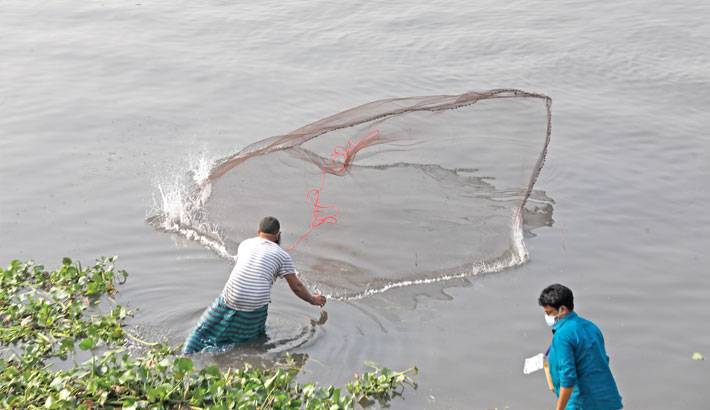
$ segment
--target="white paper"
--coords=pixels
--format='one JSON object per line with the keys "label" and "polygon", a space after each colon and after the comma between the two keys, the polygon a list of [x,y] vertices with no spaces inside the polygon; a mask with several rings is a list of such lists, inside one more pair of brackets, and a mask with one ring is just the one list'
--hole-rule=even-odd
{"label": "white paper", "polygon": [[544,365],[544,359],[545,355],[542,353],[540,353],[530,358],[526,358],[524,364],[523,373],[527,375],[537,371],[543,369]]}

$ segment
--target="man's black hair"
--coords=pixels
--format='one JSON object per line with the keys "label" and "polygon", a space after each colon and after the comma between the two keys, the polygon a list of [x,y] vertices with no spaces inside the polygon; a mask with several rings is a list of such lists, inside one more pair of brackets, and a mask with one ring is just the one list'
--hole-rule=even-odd
{"label": "man's black hair", "polygon": [[558,310],[561,306],[565,306],[570,311],[574,310],[574,299],[572,290],[560,284],[554,284],[545,288],[541,293],[538,300],[540,306],[550,306]]}
{"label": "man's black hair", "polygon": [[259,231],[264,233],[271,234],[275,234],[279,233],[280,229],[280,223],[276,218],[271,216],[267,216],[262,219],[259,225]]}

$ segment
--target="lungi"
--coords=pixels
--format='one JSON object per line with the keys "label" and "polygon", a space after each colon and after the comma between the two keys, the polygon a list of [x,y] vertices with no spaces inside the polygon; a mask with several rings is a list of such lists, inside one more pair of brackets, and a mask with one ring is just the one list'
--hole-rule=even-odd
{"label": "lungi", "polygon": [[265,334],[265,326],[268,310],[268,304],[254,311],[238,311],[226,305],[221,294],[203,314],[196,327],[186,340],[183,350],[184,354],[194,353],[204,351],[220,351],[227,347],[235,346]]}

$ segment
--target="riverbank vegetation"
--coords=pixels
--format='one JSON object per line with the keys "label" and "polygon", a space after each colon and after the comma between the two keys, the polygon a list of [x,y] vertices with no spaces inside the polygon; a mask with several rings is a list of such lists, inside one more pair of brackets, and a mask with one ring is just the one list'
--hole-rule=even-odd
{"label": "riverbank vegetation", "polygon": [[[14,260],[6,269],[0,268],[0,399],[0,407],[23,409],[29,408],[94,409],[100,408],[255,409],[347,409],[367,405],[377,401],[386,402],[403,391],[406,386],[416,386],[411,377],[416,372],[415,368],[400,372],[377,368],[354,377],[345,387],[321,386],[315,383],[300,384],[295,380],[299,370],[294,364],[271,368],[259,368],[246,365],[240,368],[223,370],[214,365],[198,368],[191,358],[177,354],[177,349],[164,343],[143,342],[126,328],[125,319],[132,313],[114,300],[119,285],[127,279],[126,271],[116,269],[114,258],[99,258],[94,265],[85,267],[66,257],[59,268],[48,272],[42,265]],[[82,354],[89,359],[77,364],[77,358]]]}

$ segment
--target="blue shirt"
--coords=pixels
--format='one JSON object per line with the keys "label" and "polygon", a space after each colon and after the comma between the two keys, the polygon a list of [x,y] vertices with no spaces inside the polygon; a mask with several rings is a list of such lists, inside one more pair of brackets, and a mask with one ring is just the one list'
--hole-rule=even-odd
{"label": "blue shirt", "polygon": [[549,367],[556,394],[559,394],[560,387],[574,388],[565,410],[617,410],[623,407],[620,395],[609,366],[609,358],[606,353],[603,336],[599,328],[593,323],[579,316],[575,312],[571,312],[555,323],[553,327],[553,338],[548,354]]}

